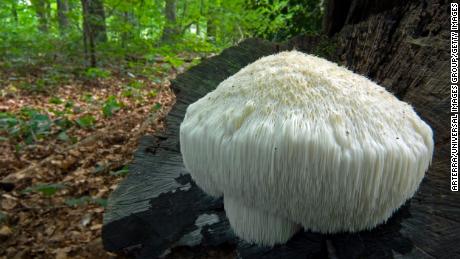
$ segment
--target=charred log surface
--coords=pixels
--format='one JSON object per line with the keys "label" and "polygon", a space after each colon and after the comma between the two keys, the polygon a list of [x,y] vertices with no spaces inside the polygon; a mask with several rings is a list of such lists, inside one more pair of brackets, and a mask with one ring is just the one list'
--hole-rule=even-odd
{"label": "charred log surface", "polygon": [[248,40],[235,47],[227,49],[218,56],[209,59],[180,76],[172,83],[176,96],[176,103],[166,118],[167,132],[161,137],[146,136],[141,141],[133,162],[129,167],[129,175],[111,195],[106,213],[104,215],[104,224],[102,234],[105,248],[110,251],[120,252],[141,258],[170,257],[184,256],[191,254],[196,257],[232,258],[236,256],[235,248],[239,242],[232,232],[224,212],[222,199],[216,199],[207,195],[194,184],[183,166],[179,146],[179,127],[188,105],[194,102],[212,90],[222,81],[246,65],[261,57],[275,53],[278,45],[259,40]]}
{"label": "charred log surface", "polygon": [[[142,139],[128,176],[111,196],[104,218],[102,237],[107,250],[144,258],[321,258],[460,258],[460,217],[460,198],[458,194],[450,192],[449,127],[450,84],[449,65],[449,2],[437,1],[388,1],[392,4],[369,4],[374,1],[352,0],[336,33],[331,40],[323,37],[298,37],[282,45],[256,40],[248,40],[204,62],[178,77],[172,84],[177,97],[177,102],[167,117],[167,132],[161,137],[146,136]],[[235,237],[226,218],[221,199],[212,198],[201,191],[193,182],[183,166],[179,148],[179,126],[188,105],[212,90],[222,81],[256,59],[282,50],[294,48],[326,57],[342,64],[360,74],[365,75],[387,88],[401,99],[412,104],[416,110],[434,129],[436,145],[434,160],[417,194],[385,223],[372,230],[351,234],[322,235],[317,233],[305,232],[298,233],[288,243],[271,248],[248,244]],[[335,52],[329,52],[332,45]]]}
{"label": "charred log surface", "polygon": [[[350,8],[347,21],[342,30],[333,37],[337,48],[337,60],[341,63],[357,73],[367,76],[392,92],[399,98],[411,104],[422,118],[433,128],[435,140],[435,152],[433,162],[420,188],[407,209],[407,217],[400,222],[400,243],[396,239],[385,242],[402,245],[397,249],[393,249],[393,257],[402,254],[409,257],[434,258],[455,258],[460,256],[460,249],[453,244],[460,242],[460,195],[450,191],[450,159],[449,155],[450,125],[450,78],[449,69],[450,7],[448,1],[400,1],[390,4],[395,1],[352,1],[361,8]],[[353,257],[374,257],[367,248],[354,242],[345,242],[334,237],[332,244],[339,255],[347,251],[353,250]],[[411,251],[405,251],[404,244],[412,243]],[[385,239],[370,237],[375,241],[380,242]]]}

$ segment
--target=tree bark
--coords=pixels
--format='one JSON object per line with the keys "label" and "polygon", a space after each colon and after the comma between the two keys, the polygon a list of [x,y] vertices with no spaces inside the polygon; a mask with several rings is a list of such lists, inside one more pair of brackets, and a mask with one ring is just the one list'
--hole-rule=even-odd
{"label": "tree bark", "polygon": [[217,1],[213,1],[211,2],[210,2],[206,17],[207,17],[206,26],[206,35],[208,39],[212,42],[216,42],[217,38],[217,27],[215,23],[214,24],[215,17],[217,14],[217,8],[220,8],[220,3]]}
{"label": "tree bark", "polygon": [[216,41],[217,33],[217,29],[215,24],[214,24],[212,19],[208,19],[207,22],[207,36],[210,41],[214,42]]}
{"label": "tree bark", "polygon": [[196,23],[196,33],[199,37],[201,33],[201,29],[200,22],[201,18],[203,15],[203,11],[204,5],[203,0],[200,0],[200,15]]}
{"label": "tree bark", "polygon": [[90,4],[91,6],[91,0],[81,0],[83,16],[83,42],[85,53],[85,59],[89,61],[90,65],[90,67],[96,67],[97,63],[95,49],[95,38],[94,27],[92,26],[91,19],[91,9]]}
{"label": "tree bark", "polygon": [[121,17],[125,25],[130,25],[130,29],[129,30],[123,29],[122,33],[121,34],[121,44],[122,48],[125,48],[128,41],[128,40],[132,38],[139,33],[139,22],[137,18],[133,12],[131,11],[124,11],[121,13]]}
{"label": "tree bark", "polygon": [[91,0],[89,5],[90,22],[90,26],[93,28],[94,36],[95,41],[99,43],[102,42],[106,42],[107,40],[106,26],[105,19],[105,12],[103,2],[103,0]]}
{"label": "tree bark", "polygon": [[49,2],[46,0],[32,0],[31,2],[34,9],[38,18],[38,29],[43,32],[47,32],[48,31],[49,15]]}
{"label": "tree bark", "polygon": [[323,33],[330,36],[338,32],[343,27],[345,23],[347,18],[348,12],[350,8],[352,0],[325,0],[326,9],[323,18],[322,26],[323,28]]}
{"label": "tree bark", "polygon": [[69,24],[67,16],[68,10],[69,12],[68,0],[57,0],[57,18],[59,26],[60,32],[63,33],[68,29]]}
{"label": "tree bark", "polygon": [[175,36],[178,32],[178,30],[176,24],[176,0],[166,0],[164,12],[166,18],[166,22],[163,30],[162,41],[165,42],[170,42],[174,40]]}

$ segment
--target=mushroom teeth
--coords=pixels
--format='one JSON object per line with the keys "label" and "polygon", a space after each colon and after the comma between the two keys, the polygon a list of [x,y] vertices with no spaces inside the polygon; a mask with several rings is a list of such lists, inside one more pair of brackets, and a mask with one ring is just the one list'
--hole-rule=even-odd
{"label": "mushroom teeth", "polygon": [[292,51],[264,57],[248,65],[232,76],[220,83],[216,89],[189,106],[180,128],[180,145],[184,163],[192,177],[203,190],[214,196],[224,196],[224,205],[231,225],[237,235],[248,241],[268,245],[286,242],[299,228],[324,233],[349,232],[371,229],[384,222],[408,199],[413,196],[430,164],[433,153],[433,136],[431,128],[418,116],[410,105],[399,100],[380,86],[366,78],[319,57]]}

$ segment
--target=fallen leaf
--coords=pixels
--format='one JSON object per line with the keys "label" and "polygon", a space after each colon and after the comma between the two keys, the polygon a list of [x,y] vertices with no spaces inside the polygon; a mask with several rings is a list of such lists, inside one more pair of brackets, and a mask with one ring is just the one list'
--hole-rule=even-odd
{"label": "fallen leaf", "polygon": [[4,210],[10,210],[14,209],[17,205],[18,204],[17,199],[9,195],[4,194],[3,196],[2,194],[1,207]]}
{"label": "fallen leaf", "polygon": [[13,232],[10,227],[9,227],[5,225],[3,225],[0,229],[0,237],[8,237],[13,234]]}
{"label": "fallen leaf", "polygon": [[91,222],[92,218],[92,214],[88,213],[89,214],[85,214],[81,220],[80,223],[81,226],[85,227]]}
{"label": "fallen leaf", "polygon": [[98,230],[102,228],[102,224],[94,224],[96,225],[92,225],[90,228],[90,230]]}

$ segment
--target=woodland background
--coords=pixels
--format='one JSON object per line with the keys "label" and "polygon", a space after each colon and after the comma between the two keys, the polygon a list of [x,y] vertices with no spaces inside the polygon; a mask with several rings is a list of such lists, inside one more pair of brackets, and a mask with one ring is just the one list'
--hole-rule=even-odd
{"label": "woodland background", "polygon": [[150,133],[157,134],[164,126],[163,119],[175,99],[168,82],[178,74],[199,63],[203,58],[218,54],[224,49],[250,37],[257,37],[277,41],[283,41],[300,34],[313,35],[319,33],[325,4],[318,0],[128,0],[2,0],[0,6],[0,258],[24,258],[111,257],[116,256],[103,250],[100,237],[102,218],[108,195],[129,171],[125,165],[130,161],[140,136]]}

